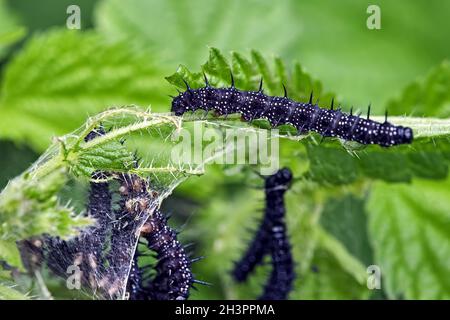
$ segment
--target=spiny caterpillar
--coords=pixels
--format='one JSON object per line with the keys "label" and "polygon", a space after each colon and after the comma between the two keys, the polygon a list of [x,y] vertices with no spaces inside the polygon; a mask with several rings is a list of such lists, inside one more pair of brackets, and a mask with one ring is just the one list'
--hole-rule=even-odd
{"label": "spiny caterpillar", "polygon": [[282,300],[287,299],[288,295],[292,288],[292,283],[295,277],[294,266],[291,249],[286,231],[286,227],[284,219],[285,213],[284,194],[289,187],[292,180],[292,174],[289,169],[284,168],[265,179],[265,198],[266,205],[264,218],[254,239],[241,260],[236,263],[232,273],[234,278],[239,282],[245,281],[247,277],[253,270],[257,264],[261,263],[264,255],[270,253],[272,261],[272,270],[263,292],[259,299],[264,300]]}
{"label": "spiny caterpillar", "polygon": [[269,96],[263,93],[262,80],[258,91],[245,91],[235,88],[232,74],[231,77],[231,88],[214,88],[210,86],[205,74],[205,88],[191,89],[186,81],[186,91],[173,98],[171,111],[178,115],[182,115],[186,112],[199,110],[214,111],[218,116],[239,113],[244,121],[250,122],[256,119],[266,118],[273,128],[285,124],[294,126],[299,134],[306,133],[312,131],[319,133],[324,137],[338,137],[348,141],[354,141],[364,144],[374,144],[386,147],[402,144],[410,144],[414,138],[412,128],[393,125],[387,121],[387,113],[383,123],[370,120],[370,105],[368,110],[367,119],[362,118],[358,115],[346,114],[339,108],[335,110],[332,100],[330,109],[321,108],[316,104],[312,104],[312,92],[308,103],[297,102],[288,98],[285,86],[283,97]]}
{"label": "spiny caterpillar", "polygon": [[[130,296],[130,300],[184,300],[189,297],[190,289],[196,281],[191,271],[191,265],[192,261],[188,256],[183,246],[177,239],[176,232],[167,225],[167,218],[158,210],[153,213],[151,218],[145,223],[141,231],[141,237],[147,240],[148,249],[156,253],[157,262],[154,268],[156,271],[156,276],[147,283],[143,277],[141,271],[138,267],[131,268],[128,290]],[[140,253],[136,251],[135,258],[133,264],[137,267],[137,262]]]}
{"label": "spiny caterpillar", "polygon": [[[159,209],[155,209],[143,226],[140,231],[140,236],[145,239],[148,249],[156,253],[157,262],[154,268],[156,271],[156,276],[147,283],[144,281],[142,273],[137,264],[140,253],[136,250],[132,266],[129,277],[127,288],[130,300],[186,300],[189,296],[190,288],[196,283],[205,284],[204,282],[194,279],[191,269],[191,264],[199,259],[190,259],[187,254],[184,247],[177,238],[177,232],[168,226],[167,222],[168,218],[161,213]],[[130,212],[136,214],[141,210],[145,210],[151,200],[148,193],[142,190],[148,189],[148,183],[137,176],[133,175],[129,175],[124,181],[119,190],[123,199],[124,207]]]}
{"label": "spiny caterpillar", "polygon": [[[91,181],[90,186],[89,199],[87,207],[87,215],[95,220],[95,224],[82,231],[79,236],[66,241],[56,237],[44,236],[44,246],[45,258],[48,268],[57,275],[66,278],[68,267],[72,265],[78,266],[81,271],[81,280],[84,286],[96,289],[100,282],[99,276],[105,271],[105,263],[103,255],[107,245],[107,236],[111,231],[111,221],[113,220],[112,205],[112,196],[110,191],[108,182],[97,182]],[[92,131],[85,137],[85,141],[89,141],[97,137],[105,134],[105,130],[101,127]],[[106,174],[101,172],[94,172],[91,178],[100,180],[108,178]]]}
{"label": "spiny caterpillar", "polygon": [[[77,237],[67,240],[63,240],[57,237],[44,236],[44,249],[46,262],[49,269],[57,275],[64,278],[68,277],[67,268],[72,265],[77,266],[82,270],[81,276],[82,284],[94,289],[98,286],[100,280],[98,276],[105,271],[103,253],[106,249],[107,243],[107,234],[110,232],[112,216],[111,203],[111,194],[109,190],[109,183],[105,182],[91,182],[88,208],[87,212],[88,216],[96,220],[95,224],[86,228]],[[94,175],[98,177],[99,173]]]}

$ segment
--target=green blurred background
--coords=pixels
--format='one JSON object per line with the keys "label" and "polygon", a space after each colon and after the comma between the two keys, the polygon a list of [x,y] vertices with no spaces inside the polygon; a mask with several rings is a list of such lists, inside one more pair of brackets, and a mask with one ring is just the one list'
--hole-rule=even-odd
{"label": "green blurred background", "polygon": [[[261,51],[266,57],[279,56],[291,67],[296,60],[327,89],[336,93],[339,100],[346,108],[351,105],[363,109],[371,102],[374,113],[383,114],[386,107],[392,105],[392,113],[420,116],[449,116],[450,110],[448,65],[439,83],[439,107],[427,108],[428,101],[399,108],[394,101],[402,101],[402,92],[410,83],[423,78],[450,56],[450,2],[437,0],[357,1],[310,1],[290,0],[268,1],[154,0],[52,1],[0,0],[0,164],[0,186],[29,166],[48,145],[52,137],[67,133],[81,125],[88,116],[114,105],[134,104],[152,107],[152,111],[165,112],[170,110],[170,95],[176,91],[163,79],[183,63],[195,71],[208,59],[208,46],[216,47],[225,52],[236,51],[247,55],[252,48]],[[299,268],[296,289],[291,299],[327,298],[450,298],[449,265],[450,238],[448,180],[427,181],[407,179],[408,184],[377,183],[369,198],[367,181],[337,187],[310,185],[297,187],[289,197],[289,219]],[[199,278],[215,284],[193,293],[193,298],[255,298],[269,269],[263,267],[249,284],[240,286],[233,284],[227,273],[250,237],[246,228],[254,229],[262,206],[261,191],[244,189],[248,176],[242,173],[234,175],[213,166],[205,176],[182,185],[164,205],[166,210],[175,212],[175,224],[184,225],[183,239],[197,243],[196,253],[208,257],[194,268]],[[388,273],[385,288],[369,292],[365,285],[364,270],[371,263],[381,264]],[[431,204],[441,203],[432,213],[431,233],[437,233],[439,237],[430,236],[422,220],[427,210],[410,200],[429,191]],[[76,3],[81,9],[81,31],[66,29],[67,7]],[[381,10],[381,30],[369,30],[366,25],[369,4],[377,4]],[[392,233],[411,221],[408,212],[417,218],[410,232],[396,238]],[[391,218],[383,214],[401,211],[392,229],[379,226]],[[382,203],[387,194],[398,199],[394,202]],[[295,163],[300,173],[307,164]],[[381,216],[368,217],[367,208],[373,216],[379,211]],[[426,240],[416,237],[424,231]],[[400,247],[405,252],[397,254]]]}

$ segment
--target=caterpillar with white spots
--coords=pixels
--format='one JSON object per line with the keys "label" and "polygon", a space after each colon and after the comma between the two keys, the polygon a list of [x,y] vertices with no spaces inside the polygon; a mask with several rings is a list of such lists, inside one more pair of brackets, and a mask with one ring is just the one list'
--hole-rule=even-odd
{"label": "caterpillar with white spots", "polygon": [[199,110],[214,111],[217,116],[239,113],[243,120],[250,122],[256,119],[266,118],[272,127],[276,127],[280,125],[291,125],[297,129],[298,135],[312,131],[316,132],[325,137],[338,137],[347,141],[355,141],[365,145],[372,144],[388,147],[396,145],[412,143],[413,137],[412,128],[393,125],[387,121],[387,112],[384,123],[378,122],[370,119],[370,106],[369,108],[367,118],[363,118],[358,115],[343,113],[340,108],[334,109],[333,100],[330,109],[322,108],[312,102],[312,92],[308,102],[297,102],[288,98],[287,91],[283,85],[285,94],[283,97],[265,95],[262,88],[262,79],[258,91],[246,91],[237,89],[234,85],[233,75],[231,75],[231,86],[227,88],[215,88],[210,86],[205,74],[205,86],[197,89],[190,88],[189,84],[185,81],[186,91],[173,98],[171,111],[180,116],[186,112]]}
{"label": "caterpillar with white spots", "polygon": [[149,250],[156,253],[157,263],[153,266],[147,266],[152,268],[156,271],[156,275],[151,279],[146,279],[143,275],[143,269],[138,267],[138,259],[141,254],[138,247],[133,258],[132,265],[128,279],[127,290],[130,300],[187,300],[190,294],[190,290],[195,283],[202,284],[208,283],[195,279],[191,271],[191,263],[202,259],[202,257],[191,259],[188,255],[184,247],[178,239],[177,232],[168,225],[168,218],[158,209],[149,207],[153,197],[150,193],[149,183],[143,179],[135,175],[124,175],[121,186],[119,190],[121,197],[122,209],[134,217],[144,210],[152,210],[151,214],[140,230],[140,237],[146,240],[145,244]]}

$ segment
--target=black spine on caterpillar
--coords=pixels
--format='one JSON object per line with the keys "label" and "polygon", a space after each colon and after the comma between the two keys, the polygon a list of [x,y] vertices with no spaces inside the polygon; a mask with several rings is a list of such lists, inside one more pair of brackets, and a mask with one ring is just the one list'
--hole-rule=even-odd
{"label": "black spine on caterpillar", "polygon": [[270,222],[270,249],[272,261],[272,270],[269,278],[264,287],[263,293],[259,299],[264,300],[286,300],[290,291],[291,291],[293,282],[295,278],[294,264],[291,251],[291,248],[286,231],[284,194],[289,187],[292,180],[292,173],[288,168],[282,168],[277,173],[265,179],[266,207],[266,217]]}
{"label": "black spine on caterpillar", "polygon": [[382,123],[345,113],[339,109],[334,110],[332,105],[331,109],[320,108],[317,104],[312,104],[312,94],[309,102],[305,103],[293,101],[287,97],[269,96],[263,93],[262,88],[258,91],[244,91],[236,89],[232,80],[232,86],[228,88],[214,88],[208,85],[198,89],[189,88],[186,82],[187,90],[173,99],[171,111],[178,115],[182,115],[186,112],[198,110],[213,111],[219,115],[224,115],[240,113],[244,121],[250,121],[260,118],[267,118],[272,127],[285,124],[289,124],[295,127],[299,134],[314,131],[325,137],[338,137],[348,141],[354,141],[364,144],[374,144],[386,147],[395,145],[412,143],[413,133],[411,128],[393,125],[386,120]]}

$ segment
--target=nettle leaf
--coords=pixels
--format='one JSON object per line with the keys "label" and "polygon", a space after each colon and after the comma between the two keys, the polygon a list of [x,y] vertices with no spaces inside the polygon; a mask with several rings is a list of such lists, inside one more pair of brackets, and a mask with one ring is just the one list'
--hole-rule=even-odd
{"label": "nettle leaf", "polygon": [[9,9],[7,5],[6,0],[0,0],[0,59],[4,57],[8,52],[9,47],[24,37],[26,33],[26,29],[20,25],[18,17],[12,13]]}
{"label": "nettle leaf", "polygon": [[450,196],[450,179],[438,182],[421,180],[416,179],[411,185],[397,184],[387,184],[383,182],[377,182],[373,187],[367,206],[369,214],[369,228],[375,255],[375,261],[381,268],[383,287],[390,298],[421,299],[450,299],[450,283],[448,275],[450,271],[450,214],[448,208],[448,200]]}
{"label": "nettle leaf", "polygon": [[[262,206],[255,200],[258,196],[257,190],[241,190],[238,194],[230,193],[214,195],[215,200],[203,205],[199,213],[195,229],[200,230],[202,247],[201,252],[207,253],[208,258],[204,259],[203,263],[193,266],[198,270],[197,273],[202,275],[203,278],[210,282],[216,279],[215,283],[228,284],[222,286],[222,295],[217,297],[217,299],[224,298],[230,299],[245,298],[252,299],[259,290],[251,283],[243,288],[240,286],[238,291],[237,286],[231,278],[231,271],[233,267],[233,261],[238,259],[253,235],[251,230],[256,228],[259,220],[262,216]],[[205,289],[199,292],[201,298],[207,298],[210,290]],[[230,203],[234,203],[232,213],[230,210]],[[228,189],[226,185],[222,184],[221,188]],[[232,184],[229,185],[231,192]],[[207,176],[200,178],[204,180]]]}
{"label": "nettle leaf", "polygon": [[52,136],[62,135],[73,130],[82,124],[88,115],[97,113],[111,106],[138,104],[147,105],[152,102],[154,109],[167,110],[169,86],[162,81],[156,81],[165,75],[164,68],[148,52],[135,50],[125,43],[110,44],[93,32],[79,32],[75,30],[54,30],[33,37],[7,66],[3,78],[0,94],[0,137],[26,143],[38,151],[43,151],[47,146]]}
{"label": "nettle leaf", "polygon": [[126,169],[130,169],[134,166],[135,162],[134,154],[118,141],[112,141],[93,149],[89,149],[81,153],[77,159],[70,168],[75,176],[82,176],[89,177],[96,171],[100,170],[113,172],[122,171],[126,171]]}
{"label": "nettle leaf", "polygon": [[31,298],[25,294],[22,293],[14,288],[14,284],[3,284],[0,280],[0,300],[28,300]]}
{"label": "nettle leaf", "polygon": [[335,143],[331,143],[327,146],[308,145],[307,149],[310,162],[310,167],[305,176],[315,181],[325,184],[339,185],[352,183],[362,178],[379,179],[391,182],[406,182],[411,181],[413,177],[418,177],[430,179],[442,179],[446,177],[448,173],[448,165],[450,158],[450,143],[447,138],[439,138],[441,139],[426,140],[416,143],[412,146],[398,146],[390,149],[374,148],[371,147],[354,153],[347,152]]}
{"label": "nettle leaf", "polygon": [[48,173],[38,179],[27,173],[23,174],[10,182],[1,193],[0,200],[0,234],[2,235],[0,239],[0,260],[3,260],[14,266],[21,267],[21,262],[19,252],[16,246],[16,241],[45,233],[66,237],[76,234],[75,228],[85,226],[91,222],[89,219],[76,216],[70,208],[59,203],[57,194],[66,182],[66,176],[64,170],[59,169]]}
{"label": "nettle leaf", "polygon": [[395,114],[404,114],[402,113],[412,114],[418,116],[427,116],[450,117],[450,62],[446,60],[430,72],[425,79],[417,80],[406,87],[403,91],[400,97],[391,100],[388,104],[388,110]]}
{"label": "nettle leaf", "polygon": [[4,270],[0,265],[0,300],[28,300],[32,298],[30,292],[27,293],[21,292],[27,290],[23,286],[16,284],[12,275],[12,270]]}
{"label": "nettle leaf", "polygon": [[[137,0],[126,1],[108,0],[100,3],[96,13],[97,28],[108,38],[114,40],[120,40],[125,39],[136,40],[137,45],[163,50],[164,56],[171,62],[178,63],[182,62],[192,66],[200,63],[204,57],[204,49],[206,44],[228,50],[245,50],[249,47],[266,51],[289,46],[301,34],[300,30],[282,22],[289,17],[294,20],[291,2],[282,1],[275,6],[259,1],[244,2],[236,0],[224,2],[213,2],[206,0],[185,3],[177,1]],[[265,23],[260,23],[263,15]],[[154,26],[149,28],[149,22]]]}
{"label": "nettle leaf", "polygon": [[262,56],[258,51],[251,50],[251,60],[236,52],[231,52],[231,64],[218,48],[211,47],[209,50],[209,57],[206,63],[202,65],[201,72],[191,72],[185,65],[180,65],[175,73],[165,78],[168,82],[182,89],[186,88],[183,80],[187,81],[191,87],[196,88],[205,86],[204,79],[202,72],[206,74],[210,83],[215,86],[229,86],[231,81],[231,71],[235,81],[236,87],[243,90],[258,90],[261,78],[263,78],[264,89],[267,94],[278,95],[283,94],[283,84],[285,85],[291,98],[297,100],[307,100],[312,92],[314,92],[314,97],[321,101],[330,102],[334,94],[330,93],[324,91],[320,82],[314,79],[309,74],[305,73],[299,63],[295,63],[292,73],[290,73],[280,58],[276,57],[269,61]]}
{"label": "nettle leaf", "polygon": [[357,282],[352,275],[343,270],[342,266],[328,250],[319,249],[315,251],[312,263],[312,270],[304,277],[297,281],[299,290],[290,296],[293,299],[360,299],[368,298],[370,293],[365,284]]}
{"label": "nettle leaf", "polygon": [[347,248],[348,252],[360,261],[367,267],[373,263],[372,249],[369,240],[367,229],[367,215],[365,211],[365,200],[350,194],[341,197],[329,199],[326,203],[320,218],[320,224],[330,235],[340,242]]}

